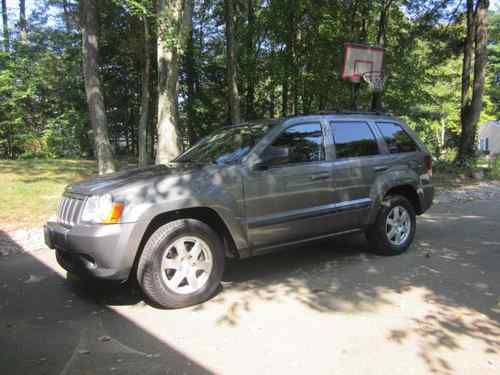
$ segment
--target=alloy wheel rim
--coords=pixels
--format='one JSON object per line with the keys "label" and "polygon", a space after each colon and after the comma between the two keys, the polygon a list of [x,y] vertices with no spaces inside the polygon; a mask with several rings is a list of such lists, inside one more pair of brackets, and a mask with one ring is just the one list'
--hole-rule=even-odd
{"label": "alloy wheel rim", "polygon": [[213,267],[213,258],[208,244],[200,238],[192,236],[183,236],[178,239],[168,246],[164,253],[161,264],[161,268],[162,280],[169,289],[178,294],[189,294],[194,293],[202,289],[207,282]]}
{"label": "alloy wheel rim", "polygon": [[409,236],[411,231],[411,219],[407,209],[402,206],[394,206],[391,210],[387,216],[386,221],[386,235],[390,243],[394,245],[399,246],[405,243]]}

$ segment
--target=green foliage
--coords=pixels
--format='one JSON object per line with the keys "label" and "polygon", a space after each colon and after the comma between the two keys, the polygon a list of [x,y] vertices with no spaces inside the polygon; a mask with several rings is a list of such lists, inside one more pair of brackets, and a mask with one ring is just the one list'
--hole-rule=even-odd
{"label": "green foliage", "polygon": [[16,41],[11,52],[0,54],[0,153],[9,158],[13,158],[81,156],[89,152],[89,143],[87,139],[85,103],[80,72],[80,51],[77,43],[78,35],[55,30],[46,26],[44,16],[32,16],[29,43],[24,45]]}
{"label": "green foliage", "polygon": [[[351,84],[340,79],[344,42],[376,44],[382,2],[352,1],[275,0],[267,1],[247,0],[237,2],[236,12],[237,66],[243,119],[250,120],[334,109],[349,109],[351,102]],[[29,20],[29,43],[23,46],[14,40],[12,51],[0,53],[0,154],[6,158],[53,157],[92,157],[93,139],[89,123],[81,69],[81,42],[77,23],[78,1],[39,0]],[[387,78],[383,101],[386,110],[402,117],[416,130],[436,156],[446,159],[448,150],[456,147],[460,131],[459,112],[463,37],[464,33],[463,6],[455,0],[393,0],[390,8],[385,49],[385,67]],[[143,20],[146,16],[152,27],[152,77],[156,77],[156,50],[154,46],[158,22],[153,0],[114,0],[99,2],[99,72],[104,91],[110,137],[117,154],[137,155],[137,129],[140,113],[141,79],[145,61]],[[195,1],[192,36],[187,41],[180,74],[178,103],[180,129],[186,146],[229,121],[227,96],[225,39],[222,1]],[[490,31],[488,79],[482,121],[497,117],[500,112],[500,84],[495,84],[495,76],[500,70],[500,13],[490,12]],[[180,46],[178,26],[167,22],[158,39],[168,47]],[[363,83],[357,104],[360,110],[368,110],[371,104],[371,93]],[[154,129],[157,82],[153,79],[150,130]],[[168,19],[171,9],[168,5],[162,20]]]}
{"label": "green foliage", "polygon": [[488,81],[487,92],[490,100],[488,104],[487,110],[490,115],[498,120],[500,117],[500,12],[490,12],[488,21],[489,25],[489,40],[488,49],[489,61],[487,83]]}

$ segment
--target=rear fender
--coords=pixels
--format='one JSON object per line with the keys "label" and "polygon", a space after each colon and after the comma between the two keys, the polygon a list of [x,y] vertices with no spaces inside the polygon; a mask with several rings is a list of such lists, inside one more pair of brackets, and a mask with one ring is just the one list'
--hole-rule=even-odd
{"label": "rear fender", "polygon": [[391,189],[401,186],[408,186],[414,189],[420,197],[419,191],[422,190],[419,183],[419,177],[417,173],[410,169],[404,168],[406,169],[400,169],[387,172],[382,175],[378,176],[370,191],[370,198],[373,200],[368,214],[362,225],[367,226],[374,224],[381,206],[382,206],[385,197]]}

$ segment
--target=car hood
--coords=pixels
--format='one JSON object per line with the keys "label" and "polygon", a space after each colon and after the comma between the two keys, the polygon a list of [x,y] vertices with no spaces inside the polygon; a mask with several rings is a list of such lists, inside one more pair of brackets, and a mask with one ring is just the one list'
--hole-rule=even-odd
{"label": "car hood", "polygon": [[191,170],[201,167],[194,164],[186,163],[174,163],[166,165],[158,165],[142,168],[127,169],[122,171],[85,180],[66,186],[65,193],[84,195],[92,195],[103,194],[132,183],[170,175],[190,173]]}

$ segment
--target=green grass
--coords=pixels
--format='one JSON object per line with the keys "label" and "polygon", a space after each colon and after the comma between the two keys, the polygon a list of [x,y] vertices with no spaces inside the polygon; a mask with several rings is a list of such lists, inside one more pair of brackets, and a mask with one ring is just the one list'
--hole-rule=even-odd
{"label": "green grass", "polygon": [[78,181],[96,174],[96,162],[84,160],[18,160],[14,161],[0,160],[0,230],[10,230],[27,227],[39,226],[55,213],[57,205],[65,186],[73,182]]}
{"label": "green grass", "polygon": [[[10,230],[33,227],[42,225],[50,216],[54,215],[59,201],[66,185],[97,175],[97,161],[86,160],[58,159],[54,160],[42,159],[31,159],[29,160],[0,160],[0,230]],[[131,160],[121,160],[117,161],[118,169],[136,166]]]}

